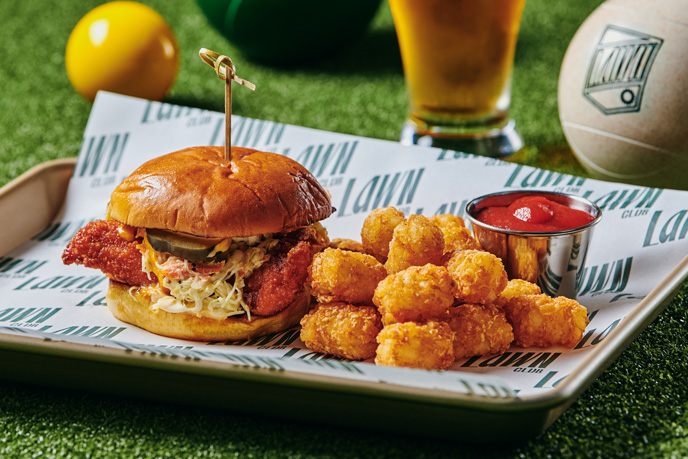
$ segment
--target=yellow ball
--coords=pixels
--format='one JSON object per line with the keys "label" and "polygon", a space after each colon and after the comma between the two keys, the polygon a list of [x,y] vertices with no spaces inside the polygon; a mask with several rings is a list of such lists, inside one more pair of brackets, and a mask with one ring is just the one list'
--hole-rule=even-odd
{"label": "yellow ball", "polygon": [[77,23],[68,40],[65,57],[67,74],[76,91],[89,101],[93,101],[98,90],[103,90],[153,100],[162,100],[174,84],[179,66],[179,48],[173,32],[162,16],[153,9],[143,4],[127,1],[116,1],[101,5],[88,13]]}

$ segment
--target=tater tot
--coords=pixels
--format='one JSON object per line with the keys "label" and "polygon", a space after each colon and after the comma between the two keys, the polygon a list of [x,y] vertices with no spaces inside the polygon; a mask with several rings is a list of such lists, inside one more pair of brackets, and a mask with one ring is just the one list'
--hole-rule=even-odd
{"label": "tater tot", "polygon": [[473,237],[469,229],[463,226],[460,226],[450,221],[448,224],[441,228],[444,238],[445,245],[444,252],[446,253],[461,250],[482,250],[482,249],[478,242]]}
{"label": "tater tot", "polygon": [[455,334],[454,343],[454,355],[457,360],[465,357],[503,353],[509,347],[514,338],[512,326],[508,323],[504,311],[491,304],[482,305],[478,304],[467,303],[450,308],[448,323]]}
{"label": "tater tot", "polygon": [[395,229],[390,243],[388,259],[385,264],[387,271],[391,274],[398,272],[411,266],[421,266],[429,263],[438,265],[442,264],[442,257],[444,250],[444,237],[441,230],[422,215],[410,215],[407,220],[398,225]]}
{"label": "tater tot", "polygon": [[524,295],[512,298],[504,307],[507,319],[512,324],[514,331],[514,343],[524,347],[546,347],[552,345],[560,345],[571,348],[575,347],[580,340],[588,322],[586,308],[574,300],[563,297],[552,298],[544,294]]}
{"label": "tater tot", "polygon": [[521,279],[512,279],[507,282],[506,287],[499,295],[495,301],[495,305],[502,307],[510,300],[515,297],[530,294],[540,294],[541,290],[538,285]]}
{"label": "tater tot", "polygon": [[428,218],[432,223],[441,228],[441,229],[450,224],[454,224],[460,226],[465,227],[465,222],[462,217],[447,213],[447,214],[434,215]]}
{"label": "tater tot", "polygon": [[331,248],[339,249],[358,252],[367,253],[363,247],[362,243],[351,239],[341,238],[335,238],[330,241],[329,246]]}
{"label": "tater tot", "polygon": [[445,267],[428,264],[424,266],[414,266],[388,276],[378,284],[373,297],[373,303],[378,307],[381,314],[383,324],[387,325],[398,322],[407,322],[414,321],[421,322],[445,316],[454,299],[453,294],[454,282]]}
{"label": "tater tot", "polygon": [[487,304],[494,302],[497,297],[504,289],[508,281],[504,267],[500,259],[488,252],[473,250],[454,251],[446,265],[449,272],[456,284],[454,295],[459,302]]}
{"label": "tater tot", "polygon": [[361,231],[361,241],[365,252],[371,254],[382,263],[386,262],[389,252],[389,245],[393,236],[394,229],[405,220],[404,213],[393,207],[386,207],[373,210],[365,219]]}
{"label": "tater tot", "polygon": [[364,360],[374,357],[377,346],[376,337],[382,328],[379,314],[373,306],[358,306],[342,303],[329,303],[318,305],[301,319],[301,330],[300,337],[308,349],[325,354],[329,354],[353,360]]}
{"label": "tater tot", "polygon": [[311,292],[321,304],[338,301],[359,304],[372,304],[372,298],[378,283],[386,277],[387,273],[383,265],[372,256],[362,253],[337,249],[328,248],[314,256],[309,271],[309,279],[312,290]]}
{"label": "tater tot", "polygon": [[392,324],[384,327],[377,337],[378,347],[376,351],[375,363],[381,365],[419,368],[431,370],[445,370],[454,363],[453,344],[453,332],[447,323],[431,321],[424,324],[409,322]]}

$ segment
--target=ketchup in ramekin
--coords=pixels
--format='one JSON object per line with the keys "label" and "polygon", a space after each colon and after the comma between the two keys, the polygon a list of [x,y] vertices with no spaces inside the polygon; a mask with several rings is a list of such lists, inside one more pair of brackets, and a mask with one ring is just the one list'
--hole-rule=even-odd
{"label": "ketchup in ramekin", "polygon": [[482,248],[501,258],[510,279],[519,278],[538,284],[544,293],[554,296],[564,296],[575,299],[585,262],[587,249],[592,235],[592,228],[601,220],[601,211],[597,205],[582,197],[562,193],[539,191],[519,190],[484,195],[469,202],[466,208],[466,218],[470,222],[475,236]]}
{"label": "ketchup in ramekin", "polygon": [[496,227],[510,230],[532,232],[553,232],[573,229],[585,226],[593,221],[595,217],[587,212],[572,208],[567,205],[561,204],[542,195],[526,195],[516,199],[508,205],[497,205],[485,207],[478,212],[475,218],[485,224]]}

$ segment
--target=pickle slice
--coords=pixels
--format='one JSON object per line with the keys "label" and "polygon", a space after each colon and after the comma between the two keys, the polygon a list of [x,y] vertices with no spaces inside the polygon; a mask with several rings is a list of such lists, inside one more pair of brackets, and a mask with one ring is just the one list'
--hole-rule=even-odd
{"label": "pickle slice", "polygon": [[170,253],[170,254],[190,261],[201,262],[211,262],[222,256],[220,252],[214,258],[208,258],[214,247],[224,239],[222,238],[204,238],[181,233],[172,232],[160,229],[147,229],[146,232],[148,240],[152,248],[157,251]]}

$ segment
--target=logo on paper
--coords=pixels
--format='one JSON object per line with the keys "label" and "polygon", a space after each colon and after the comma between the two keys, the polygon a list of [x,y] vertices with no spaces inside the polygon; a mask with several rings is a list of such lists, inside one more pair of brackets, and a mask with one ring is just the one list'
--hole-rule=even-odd
{"label": "logo on paper", "polygon": [[663,39],[619,27],[608,25],[605,29],[596,47],[589,66],[583,94],[590,102],[606,115],[636,112],[640,110],[643,91],[654,60],[663,42]]}

